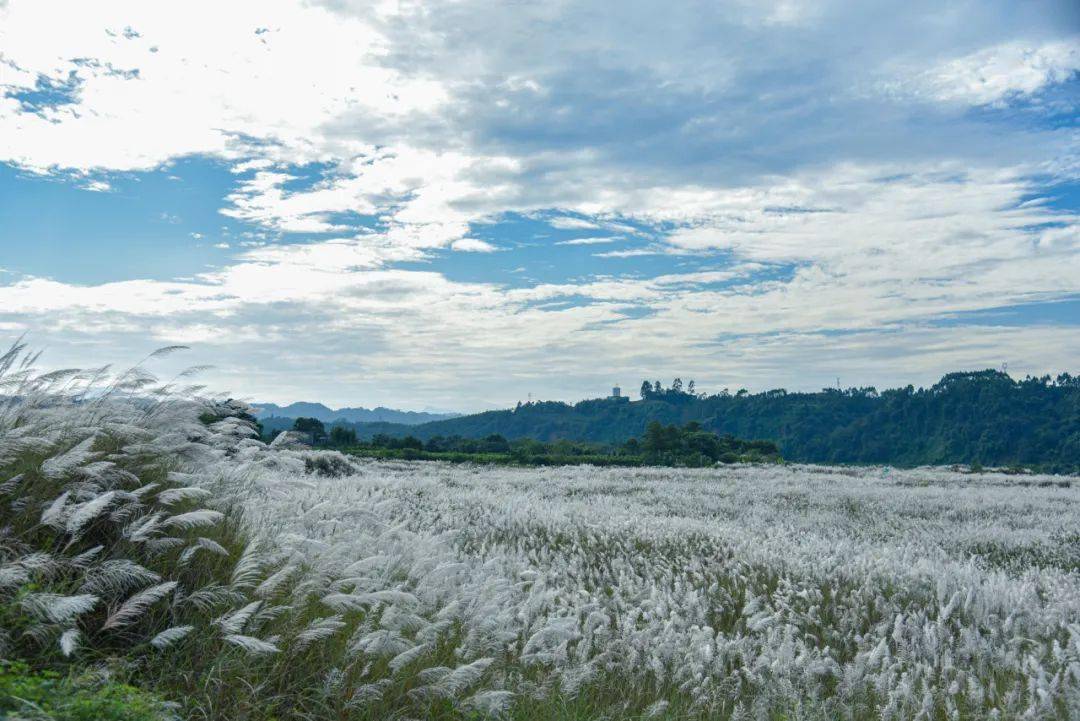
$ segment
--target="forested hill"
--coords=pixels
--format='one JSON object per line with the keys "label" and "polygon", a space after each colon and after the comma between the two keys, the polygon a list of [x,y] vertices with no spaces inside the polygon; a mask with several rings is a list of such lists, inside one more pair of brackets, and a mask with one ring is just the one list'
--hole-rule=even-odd
{"label": "forested hill", "polygon": [[1016,380],[998,371],[950,373],[929,389],[908,387],[877,392],[874,388],[828,389],[814,393],[789,393],[781,389],[758,393],[702,395],[650,383],[643,386],[645,400],[630,402],[611,399],[586,400],[572,405],[559,402],[540,402],[521,405],[513,410],[493,411],[409,427],[380,427],[378,432],[415,436],[423,440],[436,436],[482,437],[496,433],[510,439],[528,437],[546,441],[561,438],[614,444],[642,434],[650,420],[679,424],[697,420],[705,429],[745,439],[765,439],[777,442],[784,458],[791,461],[869,463],[904,465],[963,463],[1034,466],[1060,472],[1080,472],[1080,378],[1067,375]]}

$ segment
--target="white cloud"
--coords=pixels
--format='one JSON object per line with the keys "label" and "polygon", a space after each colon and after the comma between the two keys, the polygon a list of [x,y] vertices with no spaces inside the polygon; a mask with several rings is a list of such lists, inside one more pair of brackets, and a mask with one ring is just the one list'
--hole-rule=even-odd
{"label": "white cloud", "polygon": [[595,221],[566,216],[552,218],[546,222],[554,228],[568,230],[592,230],[601,229],[602,226]]}
{"label": "white cloud", "polygon": [[[438,83],[407,77],[380,64],[379,58],[389,50],[384,39],[370,24],[309,5],[278,0],[221,4],[205,1],[168,5],[132,1],[96,4],[35,0],[9,3],[0,10],[0,41],[7,65],[1,81],[4,92],[34,89],[39,77],[63,85],[73,78],[75,104],[50,107],[39,113],[23,112],[14,97],[0,100],[0,158],[40,171],[49,168],[132,170],[150,168],[181,155],[200,153],[234,157],[250,153],[248,138],[258,141],[262,153],[294,159],[323,152],[321,126],[348,110],[402,121],[414,112],[431,112],[447,99]],[[138,30],[138,37],[125,37],[121,30],[129,26]]]}
{"label": "white cloud", "polygon": [[619,236],[598,236],[596,237],[585,237],[566,240],[556,242],[555,245],[567,245],[571,246],[590,245],[608,244],[623,239]]}
{"label": "white cloud", "polygon": [[499,251],[498,247],[482,240],[471,238],[463,238],[453,242],[451,245],[452,250],[467,252],[478,252],[485,253]]}
{"label": "white cloud", "polygon": [[903,93],[947,103],[959,103],[967,105],[989,105],[1002,104],[1016,97],[1033,95],[1052,85],[1065,82],[1080,71],[1080,36],[1069,39],[1038,44],[1021,41],[1015,41],[988,47],[960,57],[944,61],[931,68],[883,85],[887,91]]}
{"label": "white cloud", "polygon": [[348,227],[328,221],[331,214],[352,213],[379,216],[389,227],[387,236],[391,242],[412,248],[442,248],[466,237],[470,222],[481,220],[501,207],[500,197],[512,191],[497,180],[497,176],[515,172],[516,162],[506,157],[473,157],[454,152],[441,153],[405,147],[389,149],[373,149],[343,162],[338,174],[303,190],[287,191],[281,186],[297,177],[281,172],[259,171],[227,198],[233,205],[222,210],[224,214],[284,232],[305,233],[341,232]]}
{"label": "white cloud", "polygon": [[335,225],[327,221],[328,214],[350,211],[361,213],[373,213],[376,207],[358,198],[344,195],[325,185],[303,193],[288,193],[281,188],[283,184],[297,178],[286,173],[260,170],[250,179],[243,181],[235,192],[225,198],[233,204],[222,209],[221,214],[261,225],[279,231],[295,233],[327,233],[347,230],[347,226]]}
{"label": "white cloud", "polygon": [[[717,260],[718,268],[637,278],[613,277],[512,289],[493,283],[455,282],[438,273],[394,269],[392,263],[422,257],[382,235],[264,246],[246,251],[227,266],[185,282],[128,281],[85,286],[27,277],[0,288],[0,322],[21,322],[50,339],[109,337],[117,349],[152,336],[165,343],[192,338],[207,346],[195,363],[231,353],[275,357],[276,367],[323,368],[332,356],[335,375],[357,371],[365,384],[378,377],[387,403],[422,386],[444,405],[471,395],[495,403],[514,401],[513,379],[559,379],[567,393],[583,391],[587,376],[579,359],[602,356],[613,372],[626,377],[664,372],[671,357],[703,380],[748,384],[780,383],[802,387],[819,373],[859,374],[860,383],[903,378],[891,354],[910,356],[916,380],[938,370],[1017,359],[1033,370],[1065,369],[1069,342],[1025,347],[1026,341],[1046,342],[1048,329],[1020,328],[1013,334],[965,326],[962,337],[931,325],[941,315],[1064,297],[1080,291],[1080,217],[1028,199],[1032,188],[1018,177],[938,168],[903,177],[884,169],[842,166],[820,174],[711,197],[692,229],[674,232],[667,248],[722,249],[737,260]],[[657,191],[641,209],[644,216],[681,217],[686,211],[667,199],[688,197],[689,191]],[[643,308],[650,312],[637,318],[627,312]],[[308,348],[322,348],[318,359],[306,353]],[[493,377],[507,379],[484,389]]]}
{"label": "white cloud", "polygon": [[[891,72],[886,90],[901,98],[977,107],[1033,97],[1070,79],[1079,67],[1076,38],[1061,35],[1062,12],[989,29],[941,17],[935,2],[919,3],[887,24],[873,7],[850,3],[744,2],[664,8],[662,22],[649,3],[580,2],[501,6],[464,0],[422,4],[243,2],[164,5],[130,1],[102,4],[15,0],[0,8],[0,161],[106,185],[101,172],[155,168],[187,155],[225,159],[234,175],[221,212],[248,227],[224,266],[185,280],[81,284],[19,274],[0,287],[0,329],[29,328],[78,364],[85,347],[120,362],[149,342],[190,342],[206,346],[192,362],[236,363],[236,383],[267,400],[310,398],[460,407],[463,397],[509,403],[524,386],[582,396],[593,381],[581,358],[604,358],[603,380],[667,373],[673,358],[704,381],[804,386],[845,366],[865,383],[912,380],[894,367],[899,356],[918,380],[943,369],[1015,358],[1035,371],[1064,366],[1077,353],[1075,334],[1055,343],[1047,329],[965,329],[962,339],[932,323],[940,315],[1064,297],[1080,292],[1080,245],[1077,214],[1030,201],[1039,173],[1074,179],[1079,163],[1067,132],[988,125],[916,103],[910,119],[876,94],[851,90]],[[489,253],[504,246],[472,237],[475,223],[496,226],[512,212],[580,235],[560,245],[627,244],[594,256],[641,260],[598,263],[578,274],[632,265],[642,274],[513,287],[394,267],[400,262],[432,259],[431,249]],[[20,100],[44,82],[59,90],[63,102],[30,108]],[[686,272],[670,272],[673,263],[694,261]]]}
{"label": "white cloud", "polygon": [[667,251],[663,248],[659,246],[649,246],[641,248],[633,248],[621,250],[607,251],[593,254],[594,257],[601,258],[626,258],[659,255],[664,255]]}

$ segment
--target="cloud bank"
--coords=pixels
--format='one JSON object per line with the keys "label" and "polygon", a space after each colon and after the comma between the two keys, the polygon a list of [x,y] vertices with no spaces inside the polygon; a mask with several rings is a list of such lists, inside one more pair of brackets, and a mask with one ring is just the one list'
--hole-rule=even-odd
{"label": "cloud bank", "polygon": [[[702,387],[815,387],[840,375],[854,383],[922,382],[955,368],[997,365],[1033,372],[1067,368],[1080,350],[1074,325],[1040,321],[1037,312],[990,324],[980,314],[994,309],[1072,303],[1080,293],[1080,220],[1076,201],[1080,12],[1069,2],[964,5],[819,2],[693,3],[658,10],[653,3],[563,2],[502,7],[480,2],[95,4],[13,0],[0,10],[0,163],[107,195],[120,175],[167,173],[180,158],[204,158],[228,165],[234,178],[217,209],[258,241],[222,244],[223,262],[192,276],[89,283],[20,272],[17,252],[0,254],[0,328],[13,335],[27,328],[50,345],[54,362],[121,361],[157,343],[192,343],[191,363],[215,362],[211,382],[262,399],[474,408],[535,395],[573,398],[644,377],[694,376]],[[551,265],[547,280],[525,281],[497,271],[502,256],[529,275]],[[528,221],[534,237],[514,237],[510,224]]]}

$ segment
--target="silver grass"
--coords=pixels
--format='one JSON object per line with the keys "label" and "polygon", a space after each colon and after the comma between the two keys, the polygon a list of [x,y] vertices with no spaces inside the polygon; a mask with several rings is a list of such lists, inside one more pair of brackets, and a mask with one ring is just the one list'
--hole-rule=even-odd
{"label": "silver grass", "polygon": [[212,493],[208,489],[192,486],[186,487],[174,488],[159,492],[155,498],[157,503],[167,506],[184,501],[195,500],[203,500],[209,497]]}
{"label": "silver grass", "polygon": [[368,601],[363,595],[338,593],[335,593],[322,597],[322,603],[336,611],[342,612],[352,610],[364,610],[375,602]]}
{"label": "silver grass", "polygon": [[[346,577],[337,578],[325,585],[326,590],[347,593],[350,591],[355,592],[360,592],[374,590],[383,585],[383,581],[378,578],[363,576],[348,576]],[[318,585],[322,588],[323,584]]]}
{"label": "silver grass", "polygon": [[78,368],[65,368],[56,370],[39,375],[36,379],[37,383],[45,385],[51,385],[55,383],[66,381],[79,375],[83,371]]}
{"label": "silver grass", "polygon": [[24,478],[24,474],[20,473],[1,483],[0,484],[0,494],[7,495],[15,491]]}
{"label": "silver grass", "polygon": [[644,714],[646,718],[654,718],[662,715],[667,709],[669,705],[669,701],[665,699],[660,699],[652,704],[646,709]]}
{"label": "silver grass", "polygon": [[225,634],[236,634],[240,633],[248,622],[261,606],[264,601],[258,600],[250,603],[241,608],[223,616],[215,621],[222,629]]}
{"label": "silver grass", "polygon": [[84,480],[91,480],[97,482],[107,482],[117,477],[126,475],[126,473],[117,468],[114,462],[108,461],[93,461],[77,467],[73,470],[73,475]]}
{"label": "silver grass", "polygon": [[150,587],[131,596],[113,612],[108,617],[102,628],[109,629],[128,625],[138,620],[156,603],[174,591],[178,584],[174,581],[168,581]]}
{"label": "silver grass", "polygon": [[359,594],[347,594],[337,593],[324,596],[322,602],[336,611],[364,609],[381,603],[398,604],[413,604],[417,602],[417,598],[412,594],[402,591],[390,589]]}
{"label": "silver grass", "polygon": [[[61,498],[46,501],[23,494],[25,479],[0,499],[11,512],[47,517],[46,528],[66,532],[72,516],[107,492],[117,492],[105,510],[69,528],[111,523],[146,554],[176,549],[184,561],[225,550],[193,540],[158,511],[204,495],[138,485],[142,467],[172,454],[171,486],[206,490],[244,509],[240,522],[250,529],[274,529],[238,559],[232,585],[173,592],[174,612],[228,619],[254,601],[289,596],[250,613],[228,646],[299,651],[341,633],[360,654],[362,687],[346,688],[341,674],[327,673],[327,693],[346,695],[355,707],[376,696],[393,705],[406,700],[391,688],[417,683],[407,696],[417,702],[454,698],[463,710],[498,715],[471,702],[487,693],[544,698],[581,689],[603,671],[626,684],[657,683],[679,695],[691,712],[758,720],[781,708],[806,721],[861,715],[883,718],[1069,718],[1080,713],[1080,589],[1067,542],[1080,520],[1075,488],[1060,487],[1055,476],[966,475],[946,470],[736,465],[717,469],[470,468],[431,464],[362,462],[335,479],[305,474],[307,451],[263,445],[235,420],[203,425],[197,415],[214,404],[152,399],[183,391],[178,385],[152,388],[146,371],[130,372],[103,394],[87,388],[95,373],[41,379],[13,360],[0,396],[0,464],[30,452],[47,457]],[[22,590],[29,582],[99,595],[112,609],[130,593],[160,579],[105,580],[99,570],[113,549],[72,557],[37,553],[0,527],[0,595],[27,616],[24,639],[54,649],[77,619],[58,624]],[[457,669],[438,667],[404,676],[428,660],[427,649],[450,644],[455,659],[500,658],[471,681],[454,682]],[[104,435],[126,445],[118,454],[63,459],[80,443]],[[301,626],[290,608],[321,600],[342,613]],[[610,710],[614,717],[667,713],[628,700]],[[53,397],[58,384],[72,384],[68,397]],[[1,629],[4,656],[16,641]],[[272,624],[286,641],[261,633]]]}
{"label": "silver grass", "polygon": [[98,604],[99,598],[92,594],[83,594],[68,596],[49,593],[30,593],[21,600],[22,607],[32,613],[53,623],[62,624],[70,622],[79,616],[91,610]]}
{"label": "silver grass", "polygon": [[182,552],[179,560],[181,564],[186,564],[195,556],[198,551],[203,550],[220,556],[227,557],[230,555],[229,551],[217,542],[211,539],[203,537],[197,539]]}
{"label": "silver grass", "polygon": [[17,588],[28,582],[31,576],[30,572],[19,563],[8,563],[0,567],[0,591]]}
{"label": "silver grass", "polygon": [[560,676],[560,691],[565,695],[570,698],[576,697],[582,688],[584,686],[596,676],[596,666],[590,663],[586,663],[578,666],[572,666],[564,669]]}
{"label": "silver grass", "polygon": [[154,537],[143,542],[143,548],[152,555],[162,554],[183,546],[185,542],[184,538],[174,537]]}
{"label": "silver grass", "polygon": [[577,620],[572,618],[556,618],[550,620],[547,625],[532,635],[526,643],[522,651],[524,655],[568,641],[579,637]]}
{"label": "silver grass", "polygon": [[393,683],[393,679],[381,679],[372,683],[362,684],[354,689],[348,702],[347,706],[351,708],[361,708],[366,705],[374,703],[380,700]]}
{"label": "silver grass", "polygon": [[155,635],[149,642],[156,649],[163,650],[175,644],[187,636],[194,630],[194,626],[190,625],[182,625],[169,628]]}
{"label": "silver grass", "polygon": [[446,693],[438,687],[433,685],[426,685],[412,688],[407,693],[408,698],[416,704],[427,704],[447,698]]}
{"label": "silver grass", "polygon": [[425,684],[433,684],[444,678],[454,670],[445,666],[438,666],[423,669],[418,672],[417,676],[420,681]]}
{"label": "silver grass", "polygon": [[67,507],[67,501],[71,495],[71,491],[65,491],[50,503],[44,510],[41,515],[40,520],[43,525],[50,526],[58,529],[63,527],[66,521]]}
{"label": "silver grass", "polygon": [[234,567],[231,580],[232,585],[237,588],[246,588],[253,587],[261,576],[266,560],[262,554],[261,543],[252,540],[246,547]]}
{"label": "silver grass", "polygon": [[324,697],[338,697],[345,684],[347,677],[345,673],[341,668],[333,667],[326,672],[323,679],[321,692]]}
{"label": "silver grass", "polygon": [[239,647],[250,654],[255,655],[265,655],[278,653],[279,649],[274,644],[254,637],[237,634],[230,634],[223,637],[226,642]]}
{"label": "silver grass", "polygon": [[350,650],[355,653],[360,652],[376,658],[393,657],[412,647],[412,643],[396,632],[383,629],[379,629],[366,634],[353,644]]}
{"label": "silver grass", "polygon": [[46,552],[36,551],[23,556],[18,559],[16,563],[21,567],[32,573],[44,575],[49,575],[58,569],[61,565],[59,558]]}
{"label": "silver grass", "polygon": [[105,547],[102,545],[98,545],[79,554],[69,559],[68,564],[71,567],[77,569],[85,569],[90,566],[95,559],[101,554]]}
{"label": "silver grass", "polygon": [[422,643],[410,648],[409,648],[395,655],[389,662],[389,667],[393,672],[398,673],[404,668],[415,662],[432,651],[433,647],[430,643]]}
{"label": "silver grass", "polygon": [[456,622],[453,618],[444,618],[428,625],[418,631],[415,639],[421,642],[428,643],[436,641],[439,637],[453,629]]}
{"label": "silver grass", "polygon": [[50,622],[44,623],[32,623],[22,631],[22,636],[32,641],[34,645],[44,648],[51,645],[57,641],[61,626]]}
{"label": "silver grass", "polygon": [[[143,496],[152,491],[162,487],[156,480],[144,486],[140,486],[131,492],[137,499],[143,498]],[[137,477],[130,479],[133,481],[138,481]]]}
{"label": "silver grass", "polygon": [[63,632],[59,640],[59,644],[62,652],[65,657],[71,657],[79,647],[82,639],[81,631],[75,628],[70,628]]}
{"label": "silver grass", "polygon": [[330,638],[347,625],[340,614],[329,617],[316,619],[309,623],[307,627],[296,636],[294,645],[297,650],[301,650],[313,644]]}
{"label": "silver grass", "polygon": [[457,667],[437,681],[437,687],[450,697],[455,697],[459,695],[465,690],[479,682],[484,673],[493,662],[493,658],[482,658]]}
{"label": "silver grass", "polygon": [[124,533],[125,537],[134,542],[144,542],[148,540],[157,532],[165,515],[159,512],[155,512],[133,522],[126,527]]}
{"label": "silver grass", "polygon": [[283,450],[293,448],[303,447],[303,438],[298,434],[289,431],[285,431],[277,435],[269,445],[270,448],[277,450]]}
{"label": "silver grass", "polygon": [[286,616],[292,611],[294,607],[290,605],[276,605],[264,604],[252,618],[248,626],[248,630],[261,628],[262,626],[275,620]]}
{"label": "silver grass", "polygon": [[10,347],[0,357],[0,378],[4,378],[8,375],[8,371],[19,361],[27,347],[27,343],[23,340],[25,334],[14,341]]}
{"label": "silver grass", "polygon": [[504,690],[489,690],[476,693],[464,700],[462,704],[466,709],[474,709],[487,716],[498,716],[504,714],[509,710],[515,695],[512,691]]}
{"label": "silver grass", "polygon": [[181,606],[191,606],[201,613],[209,613],[222,606],[232,605],[245,599],[243,593],[233,588],[217,585],[209,585],[181,597],[177,603]]}
{"label": "silver grass", "polygon": [[92,447],[96,439],[93,435],[84,439],[66,451],[43,462],[41,468],[42,474],[49,478],[56,479],[60,478],[93,457]]}
{"label": "silver grass", "polygon": [[224,518],[224,514],[218,511],[207,509],[201,509],[169,517],[163,520],[161,524],[164,527],[173,527],[186,530],[216,525]]}
{"label": "silver grass", "polygon": [[254,590],[254,594],[261,598],[269,598],[274,596],[289,580],[299,570],[299,566],[292,564],[287,564],[272,574],[259,584]]}
{"label": "silver grass", "polygon": [[[467,633],[463,648],[484,648],[490,639],[497,640],[491,648],[506,649],[506,641],[500,639],[513,636],[512,630],[518,622],[517,618],[536,619],[535,623],[530,620],[524,631],[518,631],[521,642],[533,641],[530,651],[534,651],[538,657],[542,655],[557,664],[579,664],[590,659],[588,646],[574,645],[583,633],[589,643],[598,643],[601,635],[625,625],[621,622],[611,622],[607,619],[620,618],[624,612],[621,605],[639,603],[650,596],[647,586],[645,596],[633,601],[617,596],[612,600],[612,607],[581,604],[578,609],[576,618],[563,620],[554,609],[547,611],[544,606],[552,601],[553,596],[548,596],[547,586],[539,585],[539,591],[531,591],[529,586],[506,585],[511,594],[523,593],[535,595],[536,605],[528,598],[520,599],[520,609],[504,614],[498,611],[485,613],[466,605],[452,615],[456,618],[465,620]],[[351,570],[363,572],[369,567],[377,572],[369,576],[354,576],[333,581],[328,585],[338,592],[354,590],[337,597],[329,596],[329,605],[338,605],[343,608],[375,608],[364,603],[364,594],[377,590],[380,583],[385,584],[389,581],[383,574],[387,568],[409,568],[410,577],[416,579],[421,588],[415,589],[409,588],[401,589],[425,603],[430,599],[439,599],[439,603],[447,607],[453,604],[456,591],[452,590],[453,584],[447,583],[447,588],[441,588],[439,583],[428,584],[425,579],[429,569],[436,568],[439,562],[426,559],[421,555],[413,556],[403,549],[387,546],[386,552],[376,554],[384,557],[373,563],[362,564]],[[757,628],[760,639],[752,642],[759,645],[772,643],[772,638],[783,639],[788,632],[785,623],[789,613],[795,613],[785,596],[767,597],[760,592],[750,595],[751,601],[745,609],[745,622],[750,627]],[[830,659],[813,658],[815,654],[779,646],[774,652],[770,651],[766,656],[774,661],[774,668],[792,667],[791,673],[796,673],[794,665],[804,663],[808,683],[817,683],[811,679],[825,676],[842,677],[847,670]],[[650,592],[661,606],[657,608],[642,608],[645,612],[642,617],[652,629],[641,633],[660,633],[663,626],[659,622],[677,609],[686,614],[694,615],[702,600],[681,599],[677,602],[673,599],[656,598],[658,587]],[[693,704],[708,703],[710,691],[707,674],[700,682],[692,676],[683,676],[679,681]],[[647,658],[650,653],[677,654],[682,653],[681,648],[697,648],[699,642],[682,641],[683,647],[675,643],[654,643],[645,645],[645,663],[651,664],[655,661]],[[396,628],[410,616],[418,617],[415,612],[403,612],[392,604],[377,604],[386,607],[379,619],[378,624]],[[688,589],[699,583],[708,583],[709,592],[721,597],[727,591],[715,580],[701,579],[701,572],[688,568],[685,580],[689,582]],[[820,596],[814,596],[814,589],[796,587],[792,590],[793,598],[805,599],[796,603],[820,603]],[[605,668],[613,667],[631,673],[638,662],[622,664],[619,653],[602,662]],[[369,523],[361,514],[352,515],[347,504],[335,504],[342,507],[342,512],[331,514],[340,518],[355,518],[357,523]],[[743,568],[735,568],[730,575],[737,579],[740,584],[755,583],[753,577]],[[764,684],[764,677],[761,671],[747,672],[742,683],[756,685]],[[388,534],[384,540],[364,541],[364,548],[378,548],[380,542],[392,544],[398,541],[396,535]],[[495,585],[483,581],[485,590],[481,593],[493,600],[498,598]],[[558,562],[558,557],[549,555],[537,557],[536,562],[548,565]],[[457,583],[470,583],[469,574],[476,572],[466,569],[456,575],[461,577]],[[545,578],[531,576],[531,584],[553,584],[549,577]],[[751,641],[745,637],[736,636],[731,639],[732,644],[747,644]],[[880,607],[889,604],[888,599],[877,595],[874,602]],[[435,687],[420,691],[413,695],[442,693]],[[879,639],[875,639],[864,647],[867,654],[874,649]],[[514,577],[523,577],[528,573],[526,569],[512,571]],[[427,628],[416,631],[419,643],[426,642],[419,639],[420,635],[431,633]],[[446,513],[446,508],[431,507],[431,512]],[[896,664],[890,657],[882,657],[881,663]],[[393,483],[410,482],[407,478],[393,478]],[[518,601],[514,600],[506,610],[517,609]],[[573,582],[572,577],[563,576],[561,583]],[[723,654],[722,645],[709,654]],[[778,687],[786,689],[789,682],[781,680]],[[320,510],[318,524],[323,522],[325,511]],[[631,562],[638,564],[655,559],[642,559]],[[560,572],[556,566],[551,575],[557,576]],[[754,667],[758,668],[763,661],[753,661]],[[549,553],[546,549],[537,548],[541,554]],[[755,709],[753,713],[757,713],[756,703],[747,707]],[[636,571],[640,573],[643,567],[636,564]],[[555,513],[552,517],[557,518],[566,515]],[[406,622],[399,630],[404,630],[409,627]],[[495,564],[491,566],[493,573],[499,565]],[[563,595],[561,603],[566,603],[567,596]],[[394,527],[395,523],[386,523],[386,527]],[[334,529],[335,525],[327,525],[326,529]],[[567,673],[566,677],[569,681],[573,676]],[[309,528],[303,535],[311,535]],[[486,553],[492,553],[492,548],[488,547]],[[579,552],[584,553],[587,549],[581,548]],[[495,601],[493,608],[500,608]],[[918,705],[917,699],[914,703],[917,711]],[[553,588],[549,593],[558,593]],[[775,666],[775,664],[786,664],[786,666]],[[704,590],[706,586],[702,585],[699,590]],[[464,608],[471,609],[465,614]],[[707,644],[711,649],[715,644]],[[300,489],[299,485],[290,487]],[[387,504],[386,509],[394,507]],[[416,472],[410,467],[410,473]],[[689,565],[697,562],[692,560]],[[627,583],[624,577],[622,583]],[[969,606],[966,600],[964,606]],[[853,679],[857,678],[848,674]]]}
{"label": "silver grass", "polygon": [[103,424],[106,432],[109,436],[124,442],[129,442],[137,440],[147,440],[153,437],[154,432],[147,428],[130,423],[121,421],[108,421]]}
{"label": "silver grass", "polygon": [[379,624],[384,628],[404,633],[417,633],[431,624],[421,616],[399,606],[390,606],[385,610],[380,619]]}
{"label": "silver grass", "polygon": [[84,575],[80,590],[84,592],[111,597],[115,597],[160,581],[161,576],[132,561],[121,559],[105,561],[88,569]]}
{"label": "silver grass", "polygon": [[89,501],[73,508],[67,519],[66,526],[67,533],[73,536],[77,536],[86,524],[90,523],[99,516],[111,505],[118,495],[117,491],[108,491]]}

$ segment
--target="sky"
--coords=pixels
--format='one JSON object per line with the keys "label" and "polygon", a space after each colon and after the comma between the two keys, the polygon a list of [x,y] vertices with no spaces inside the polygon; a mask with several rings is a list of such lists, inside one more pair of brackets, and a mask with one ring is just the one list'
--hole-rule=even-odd
{"label": "sky", "polygon": [[700,390],[928,385],[949,371],[1004,367],[1015,375],[1080,371],[1080,3],[1064,1],[910,1],[546,2],[279,0],[167,3],[0,0],[0,343],[24,336],[48,367],[130,366],[160,346],[190,346],[150,370],[208,365],[200,380],[213,390],[252,400],[471,411],[537,398],[571,400],[606,395],[616,383],[635,393],[642,379],[694,378]]}

